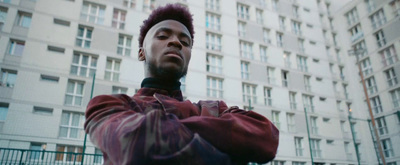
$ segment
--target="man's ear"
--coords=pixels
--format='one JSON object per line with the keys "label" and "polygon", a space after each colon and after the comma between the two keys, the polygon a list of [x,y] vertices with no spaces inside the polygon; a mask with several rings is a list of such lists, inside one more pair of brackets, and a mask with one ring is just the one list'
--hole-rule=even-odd
{"label": "man's ear", "polygon": [[145,53],[143,48],[139,48],[138,55],[138,60],[141,61],[145,61]]}

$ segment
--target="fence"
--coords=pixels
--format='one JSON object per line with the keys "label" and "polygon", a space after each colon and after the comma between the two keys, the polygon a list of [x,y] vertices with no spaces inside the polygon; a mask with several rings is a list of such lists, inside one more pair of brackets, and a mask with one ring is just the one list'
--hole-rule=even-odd
{"label": "fence", "polygon": [[[19,149],[0,148],[0,164],[3,165],[80,165],[81,163],[83,154],[81,153],[69,152],[47,151]],[[83,165],[99,165],[103,164],[103,156],[100,154],[84,154],[84,158]]]}

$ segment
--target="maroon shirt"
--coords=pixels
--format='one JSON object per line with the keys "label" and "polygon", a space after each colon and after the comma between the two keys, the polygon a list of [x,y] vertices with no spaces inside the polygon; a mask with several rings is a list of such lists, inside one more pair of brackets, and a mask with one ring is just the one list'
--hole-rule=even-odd
{"label": "maroon shirt", "polygon": [[125,95],[103,95],[95,97],[89,102],[86,113],[85,131],[90,135],[91,140],[103,153],[105,164],[109,165],[140,164],[238,164],[250,162],[266,163],[275,157],[279,138],[279,130],[265,117],[252,111],[246,111],[233,107],[228,108],[224,101],[201,101],[197,103],[192,103],[188,100],[184,101],[180,90],[169,93],[165,90],[152,88],[142,88],[132,97]]}

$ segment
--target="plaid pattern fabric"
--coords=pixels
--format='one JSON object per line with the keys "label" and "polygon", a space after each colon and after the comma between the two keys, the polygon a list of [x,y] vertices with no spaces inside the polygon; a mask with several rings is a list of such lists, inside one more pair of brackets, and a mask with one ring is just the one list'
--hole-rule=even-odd
{"label": "plaid pattern fabric", "polygon": [[165,90],[150,88],[142,88],[132,97],[125,95],[103,95],[95,97],[89,102],[86,113],[85,130],[90,136],[92,142],[103,152],[105,164],[109,165],[142,164],[208,164],[244,164],[248,162],[268,162],[275,157],[279,136],[279,132],[273,124],[266,118],[252,111],[246,111],[233,107],[228,108],[224,101],[201,101],[192,104],[188,99],[184,101],[180,90],[169,93]]}

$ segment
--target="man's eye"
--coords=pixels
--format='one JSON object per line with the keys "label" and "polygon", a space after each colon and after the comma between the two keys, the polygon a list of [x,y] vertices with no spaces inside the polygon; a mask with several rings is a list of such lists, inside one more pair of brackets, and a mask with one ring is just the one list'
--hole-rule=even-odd
{"label": "man's eye", "polygon": [[189,42],[183,40],[179,41],[185,46],[189,46]]}
{"label": "man's eye", "polygon": [[167,39],[168,37],[169,36],[161,35],[156,37],[159,39]]}

